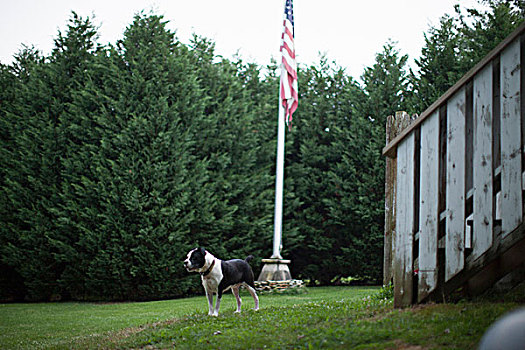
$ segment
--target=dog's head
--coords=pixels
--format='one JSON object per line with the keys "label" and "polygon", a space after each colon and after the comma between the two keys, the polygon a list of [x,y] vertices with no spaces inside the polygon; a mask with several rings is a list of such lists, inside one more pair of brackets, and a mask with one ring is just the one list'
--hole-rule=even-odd
{"label": "dog's head", "polygon": [[205,248],[201,247],[191,250],[187,255],[187,257],[185,261],[184,260],[184,265],[188,272],[196,271],[200,269],[205,265],[207,252],[206,252]]}

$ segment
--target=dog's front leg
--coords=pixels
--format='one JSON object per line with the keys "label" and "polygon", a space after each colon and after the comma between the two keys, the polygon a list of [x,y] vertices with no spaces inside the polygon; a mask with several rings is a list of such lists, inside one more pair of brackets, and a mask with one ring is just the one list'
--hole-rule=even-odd
{"label": "dog's front leg", "polygon": [[215,310],[212,316],[214,316],[218,317],[219,313],[220,304],[222,296],[222,292],[220,289],[217,294],[217,296],[215,306]]}
{"label": "dog's front leg", "polygon": [[213,293],[212,291],[208,291],[208,289],[205,289],[206,296],[208,301],[209,309],[208,315],[213,315]]}

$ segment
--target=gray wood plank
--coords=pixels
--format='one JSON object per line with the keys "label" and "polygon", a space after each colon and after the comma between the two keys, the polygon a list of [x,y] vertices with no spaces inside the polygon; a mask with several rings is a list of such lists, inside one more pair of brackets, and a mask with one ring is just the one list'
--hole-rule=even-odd
{"label": "gray wood plank", "polygon": [[521,160],[522,156],[521,143],[520,82],[520,41],[517,40],[511,44],[502,52],[500,61],[501,63],[501,162],[502,166],[501,175],[501,206],[500,210],[502,223],[503,238],[516,228],[522,221],[523,210],[522,205],[522,167]]}
{"label": "gray wood plank", "polygon": [[402,307],[411,305],[413,294],[413,238],[414,216],[414,134],[412,133],[404,140],[399,145],[397,152],[397,174],[396,207],[396,230],[394,240],[394,307]]}
{"label": "gray wood plank", "polygon": [[445,253],[446,259],[445,280],[446,282],[464,268],[465,223],[465,179],[466,123],[465,107],[466,101],[465,89],[461,89],[448,101],[447,112],[447,183],[446,194],[447,198],[446,239]]}
{"label": "gray wood plank", "polygon": [[420,212],[419,259],[419,267],[418,300],[420,301],[427,297],[436,287],[437,283],[438,221],[438,206],[439,162],[439,113],[437,110],[433,115],[426,119],[421,125],[421,155],[420,159],[421,165],[420,176]]}
{"label": "gray wood plank", "polygon": [[474,137],[473,174],[474,190],[473,210],[474,218],[472,244],[473,246],[472,257],[475,258],[480,256],[489,249],[493,242],[493,185],[492,162],[492,66],[488,64],[474,79],[473,85],[474,97]]}

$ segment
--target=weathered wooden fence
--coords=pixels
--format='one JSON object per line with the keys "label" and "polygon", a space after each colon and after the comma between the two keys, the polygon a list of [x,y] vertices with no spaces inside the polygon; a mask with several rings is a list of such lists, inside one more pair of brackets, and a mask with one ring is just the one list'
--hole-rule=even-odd
{"label": "weathered wooden fence", "polygon": [[[385,236],[385,252],[391,249],[391,257],[385,256],[385,281],[389,278],[387,270],[391,267],[394,282],[395,306],[405,306],[431,298],[440,298],[461,288],[471,294],[479,293],[510,273],[525,266],[524,195],[525,175],[524,170],[525,101],[521,87],[525,81],[525,70],[520,67],[525,53],[525,25],[522,25],[496,48],[408,127],[392,140],[388,140],[383,153],[395,162],[394,175],[387,174],[387,182],[393,178],[394,199],[389,198],[388,182],[386,203],[387,213],[386,224],[396,228],[386,228],[386,234],[392,233],[391,246]],[[395,223],[389,222],[389,208],[395,204]]]}

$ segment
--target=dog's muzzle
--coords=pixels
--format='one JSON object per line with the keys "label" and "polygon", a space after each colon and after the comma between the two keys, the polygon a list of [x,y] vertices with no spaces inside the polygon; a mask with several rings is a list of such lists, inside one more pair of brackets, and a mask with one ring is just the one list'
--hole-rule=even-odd
{"label": "dog's muzzle", "polygon": [[191,262],[187,260],[184,261],[184,266],[188,272],[191,272],[193,269],[191,265]]}

